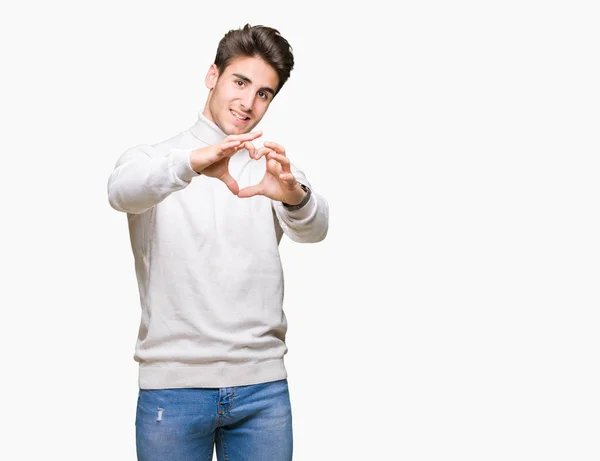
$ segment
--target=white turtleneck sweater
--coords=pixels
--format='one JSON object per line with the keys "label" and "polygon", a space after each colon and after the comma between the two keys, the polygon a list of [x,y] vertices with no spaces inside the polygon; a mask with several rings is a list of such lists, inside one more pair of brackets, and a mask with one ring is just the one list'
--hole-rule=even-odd
{"label": "white turtleneck sweater", "polygon": [[[284,361],[287,324],[283,309],[284,281],[278,245],[284,233],[295,242],[318,242],[325,238],[328,228],[328,205],[325,199],[313,190],[309,202],[299,210],[289,211],[282,204],[266,197],[238,198],[219,180],[198,174],[190,168],[190,152],[195,149],[220,142],[227,136],[200,112],[197,123],[188,130],[158,144],[134,146],[121,155],[108,181],[109,202],[112,207],[127,214],[141,304],[141,320],[134,356],[139,365],[139,387],[145,389],[208,387],[228,387],[273,381],[287,377]],[[229,170],[241,188],[259,183],[265,172],[265,157],[255,161],[242,149],[230,159]],[[304,173],[292,164],[292,170],[298,181],[310,187]]]}

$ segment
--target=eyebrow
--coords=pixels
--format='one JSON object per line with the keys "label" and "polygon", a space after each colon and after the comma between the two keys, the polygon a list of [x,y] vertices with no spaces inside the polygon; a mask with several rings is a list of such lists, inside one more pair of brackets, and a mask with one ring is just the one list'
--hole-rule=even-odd
{"label": "eyebrow", "polygon": [[[234,76],[244,81],[249,84],[252,84],[252,81],[247,77],[241,74],[233,73]],[[275,95],[275,91],[272,88],[268,87],[263,87],[259,88],[259,91],[263,91],[269,93],[273,96]]]}

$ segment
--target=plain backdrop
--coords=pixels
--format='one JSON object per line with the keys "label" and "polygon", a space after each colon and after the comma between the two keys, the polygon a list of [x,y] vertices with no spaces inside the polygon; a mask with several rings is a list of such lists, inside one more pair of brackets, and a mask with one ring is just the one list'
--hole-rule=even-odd
{"label": "plain backdrop", "polygon": [[303,246],[284,238],[280,249],[286,276],[285,310],[289,323],[287,364],[294,417],[295,461],[344,460],[465,461],[600,460],[599,279],[600,275],[599,162],[600,83],[598,14],[593,1],[317,2],[61,1],[25,1],[0,7],[2,194],[0,321],[2,460],[135,460],[134,418],[137,393],[137,364],[132,360],[140,308],[125,215],[109,207],[105,184],[118,156],[133,145],[158,142],[193,126],[208,94],[203,80],[223,33],[248,23],[275,26],[293,45],[297,68],[261,123],[265,139],[278,141],[330,205],[330,232],[325,242]]}

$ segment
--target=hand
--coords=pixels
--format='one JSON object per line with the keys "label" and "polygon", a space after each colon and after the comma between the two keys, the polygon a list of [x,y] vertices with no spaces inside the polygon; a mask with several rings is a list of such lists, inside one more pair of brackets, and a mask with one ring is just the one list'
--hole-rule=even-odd
{"label": "hand", "polygon": [[290,205],[295,205],[301,202],[306,193],[302,189],[290,169],[291,162],[287,157],[284,147],[274,142],[265,142],[263,147],[257,151],[253,148],[247,148],[251,158],[257,160],[266,155],[266,170],[265,175],[259,184],[239,190],[238,197],[242,198],[251,197],[257,195],[262,195],[277,201],[283,202]]}
{"label": "hand", "polygon": [[190,165],[196,172],[207,176],[216,178],[224,182],[229,189],[233,194],[237,195],[239,191],[239,187],[236,181],[230,174],[228,168],[230,158],[236,153],[244,147],[249,148],[251,145],[254,152],[254,147],[250,141],[262,136],[262,132],[258,131],[239,135],[231,135],[226,137],[223,142],[198,149],[191,152],[190,157]]}

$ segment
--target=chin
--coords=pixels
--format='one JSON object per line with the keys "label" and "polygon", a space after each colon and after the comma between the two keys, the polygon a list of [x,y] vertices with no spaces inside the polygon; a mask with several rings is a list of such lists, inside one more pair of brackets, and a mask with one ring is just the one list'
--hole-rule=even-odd
{"label": "chin", "polygon": [[248,133],[254,128],[254,125],[250,126],[251,125],[245,126],[241,126],[231,125],[228,127],[228,131],[227,134],[230,135],[238,135]]}
{"label": "chin", "polygon": [[238,127],[232,126],[228,126],[224,132],[228,135],[238,135],[243,134],[247,131],[243,130],[242,130]]}

